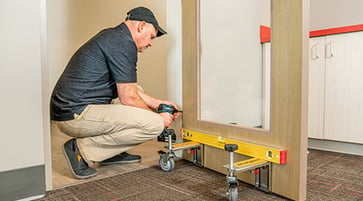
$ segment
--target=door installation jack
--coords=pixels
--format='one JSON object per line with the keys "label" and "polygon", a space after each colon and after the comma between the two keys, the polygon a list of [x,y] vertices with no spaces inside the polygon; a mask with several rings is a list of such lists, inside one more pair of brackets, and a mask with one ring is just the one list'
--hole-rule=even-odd
{"label": "door installation jack", "polygon": [[193,160],[194,164],[197,164],[197,150],[200,148],[201,144],[197,142],[190,141],[178,144],[173,144],[173,137],[171,136],[175,136],[175,133],[173,129],[167,129],[165,140],[166,138],[168,143],[166,147],[167,151],[166,152],[161,150],[159,151],[158,152],[160,156],[159,164],[161,169],[162,170],[166,172],[170,172],[174,169],[175,165],[174,159],[175,155],[175,151],[183,150],[187,149],[191,149],[191,150],[194,154]]}
{"label": "door installation jack", "polygon": [[227,194],[229,201],[237,201],[238,199],[238,181],[236,176],[234,176],[234,151],[238,149],[238,145],[236,144],[225,144],[225,150],[229,152],[229,167],[228,169],[229,175],[226,176],[227,186]]}

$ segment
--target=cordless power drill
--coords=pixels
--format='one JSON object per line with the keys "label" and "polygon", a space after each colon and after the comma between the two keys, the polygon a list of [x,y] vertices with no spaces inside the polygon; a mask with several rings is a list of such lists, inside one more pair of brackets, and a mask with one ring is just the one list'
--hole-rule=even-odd
{"label": "cordless power drill", "polygon": [[[174,142],[176,141],[176,135],[174,131],[174,129],[168,129],[166,126],[163,130],[163,131],[157,138],[158,141],[164,142],[168,142],[169,135],[171,138],[173,143]],[[183,112],[178,110],[174,107],[175,106],[164,104],[160,104],[158,107],[158,113],[162,113],[166,112],[173,115],[174,114],[178,112]]]}

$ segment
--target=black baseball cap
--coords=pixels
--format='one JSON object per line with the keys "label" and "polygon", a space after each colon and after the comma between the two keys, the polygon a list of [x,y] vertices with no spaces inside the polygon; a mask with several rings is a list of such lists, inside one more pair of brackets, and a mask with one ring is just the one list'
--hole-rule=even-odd
{"label": "black baseball cap", "polygon": [[144,21],[153,25],[158,30],[156,38],[157,37],[159,37],[167,33],[166,31],[159,26],[158,22],[155,17],[153,13],[147,8],[143,7],[138,7],[129,11],[125,20],[129,20]]}

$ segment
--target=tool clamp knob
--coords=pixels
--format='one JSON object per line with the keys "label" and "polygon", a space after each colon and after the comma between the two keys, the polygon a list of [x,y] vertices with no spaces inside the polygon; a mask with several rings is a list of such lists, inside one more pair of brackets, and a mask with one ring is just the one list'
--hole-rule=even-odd
{"label": "tool clamp knob", "polygon": [[225,144],[224,149],[229,152],[232,152],[238,149],[238,145],[236,144]]}

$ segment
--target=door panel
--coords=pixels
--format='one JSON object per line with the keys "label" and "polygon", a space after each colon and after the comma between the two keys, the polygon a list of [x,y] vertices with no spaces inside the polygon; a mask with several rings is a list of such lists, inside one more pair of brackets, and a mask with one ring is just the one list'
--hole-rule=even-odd
{"label": "door panel", "polygon": [[362,118],[363,120],[363,56],[363,32],[352,33],[327,36],[326,47],[326,79],[325,118],[325,124],[324,128],[325,132],[324,137],[327,139],[357,143],[363,143],[363,135],[360,134],[363,129]]}
{"label": "door panel", "polygon": [[[271,33],[271,111],[271,124],[269,130],[239,127],[232,125],[219,124],[198,120],[199,103],[198,105],[200,85],[199,53],[198,46],[199,42],[198,27],[198,1],[190,0],[182,1],[183,27],[183,127],[187,129],[252,143],[280,148],[287,150],[287,165],[272,165],[272,191],[276,193],[294,200],[306,200],[307,138],[307,95],[309,41],[309,32],[307,24],[309,20],[308,16],[309,2],[302,0],[284,1],[272,0]],[[217,169],[223,166],[223,160],[215,160],[215,155],[227,156],[224,150],[213,149],[206,147],[204,160],[207,168]],[[227,96],[225,104],[229,104]],[[219,169],[222,173],[226,172]],[[249,20],[241,18],[240,20]]]}
{"label": "door panel", "polygon": [[310,38],[309,65],[309,92],[308,115],[308,137],[320,139],[323,139],[324,131],[324,127],[325,91],[325,36],[323,37]]}

